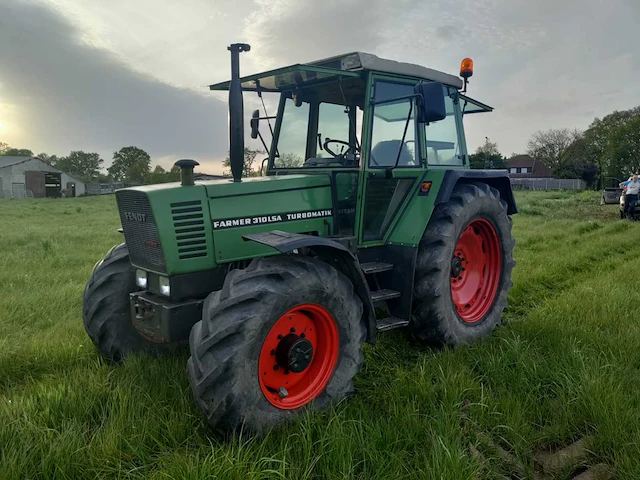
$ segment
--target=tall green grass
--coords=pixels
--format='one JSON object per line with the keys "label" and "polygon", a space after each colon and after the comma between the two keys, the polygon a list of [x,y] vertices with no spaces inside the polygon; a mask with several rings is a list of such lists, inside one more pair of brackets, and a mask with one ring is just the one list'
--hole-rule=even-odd
{"label": "tall green grass", "polygon": [[[280,427],[263,438],[221,437],[210,430],[192,403],[185,372],[186,351],[167,358],[132,357],[117,367],[100,360],[81,325],[81,293],[93,264],[121,238],[114,197],[53,200],[0,200],[0,475],[1,479],[44,478],[261,479],[265,478],[370,479],[406,478],[433,479],[497,478],[509,468],[491,454],[483,461],[470,456],[468,446],[476,443],[474,432],[479,430],[513,453],[531,473],[536,448],[561,446],[589,433],[596,441],[589,463],[604,462],[615,468],[617,478],[639,478],[640,458],[640,324],[637,312],[640,294],[634,274],[640,267],[640,226],[618,220],[615,206],[600,206],[597,194],[530,192],[516,195],[521,213],[513,217],[517,264],[505,322],[490,339],[455,350],[431,350],[416,344],[400,330],[379,335],[376,346],[365,345],[365,365],[355,381],[356,394],[330,410],[308,414],[298,423]],[[462,425],[463,414],[472,424]]]}

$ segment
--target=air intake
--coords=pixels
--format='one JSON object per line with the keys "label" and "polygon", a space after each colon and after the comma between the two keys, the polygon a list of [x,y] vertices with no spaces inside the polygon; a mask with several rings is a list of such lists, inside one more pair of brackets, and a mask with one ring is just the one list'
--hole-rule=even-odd
{"label": "air intake", "polygon": [[171,203],[171,209],[178,250],[179,259],[187,259],[207,256],[207,252],[204,217],[202,205],[201,201],[188,201],[184,202]]}

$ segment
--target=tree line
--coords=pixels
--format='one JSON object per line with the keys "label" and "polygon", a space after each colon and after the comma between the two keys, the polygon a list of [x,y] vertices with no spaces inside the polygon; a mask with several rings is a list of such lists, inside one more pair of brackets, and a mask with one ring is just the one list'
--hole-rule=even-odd
{"label": "tree line", "polygon": [[66,156],[51,155],[43,152],[36,155],[29,149],[10,147],[7,143],[0,142],[0,156],[35,156],[57,169],[66,173],[86,183],[98,183],[121,182],[140,184],[151,184],[178,181],[180,177],[180,170],[175,165],[170,171],[157,164],[152,171],[150,155],[141,148],[134,146],[124,147],[113,153],[112,165],[106,169],[107,174],[103,173],[102,168],[104,161],[96,152],[72,151]]}
{"label": "tree line", "polygon": [[[583,131],[576,129],[550,129],[533,133],[527,143],[526,153],[545,164],[550,170],[554,178],[580,178],[592,187],[600,187],[605,176],[624,179],[640,170],[640,106],[628,110],[615,111],[602,118],[595,118],[588,128]],[[470,156],[471,168],[506,168],[506,159],[499,151],[497,144],[488,140]]]}
{"label": "tree line", "polygon": [[[527,143],[526,153],[547,166],[554,178],[580,178],[592,187],[597,187],[606,176],[624,179],[640,170],[640,106],[627,110],[614,112],[602,118],[595,118],[586,130],[570,129],[550,129],[533,133]],[[130,146],[114,152],[112,165],[107,170],[107,174],[102,173],[103,160],[97,152],[71,151],[69,155],[62,157],[41,153],[36,156],[58,169],[89,183],[119,181],[131,183],[160,183],[178,181],[180,177],[179,168],[174,166],[169,172],[158,164],[152,171],[150,155],[141,148]],[[507,165],[507,158],[500,153],[498,145],[488,139],[470,157],[470,167],[478,169],[504,169]],[[266,153],[262,150],[245,148],[244,152],[243,177],[260,176],[261,165],[256,165],[257,157]],[[0,155],[15,156],[34,156],[32,150],[13,148],[0,141]],[[275,161],[279,167],[293,167],[302,165],[302,159],[289,154],[283,154]],[[230,162],[228,156],[223,162],[223,167],[230,169]],[[224,175],[230,175],[230,171],[225,171]]]}

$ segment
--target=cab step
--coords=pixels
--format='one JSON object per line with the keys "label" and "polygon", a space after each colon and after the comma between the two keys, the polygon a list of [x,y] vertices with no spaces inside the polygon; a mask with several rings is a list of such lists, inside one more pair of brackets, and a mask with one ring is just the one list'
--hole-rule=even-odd
{"label": "cab step", "polygon": [[392,270],[394,268],[394,264],[375,262],[369,262],[361,264],[362,271],[366,274],[372,274],[379,273]]}
{"label": "cab step", "polygon": [[379,289],[381,290],[371,291],[371,298],[372,302],[377,303],[401,297],[401,293],[398,291],[387,289]]}
{"label": "cab step", "polygon": [[376,329],[379,331],[386,331],[391,330],[397,328],[405,327],[409,324],[408,320],[395,317],[390,317],[378,320],[376,324]]}

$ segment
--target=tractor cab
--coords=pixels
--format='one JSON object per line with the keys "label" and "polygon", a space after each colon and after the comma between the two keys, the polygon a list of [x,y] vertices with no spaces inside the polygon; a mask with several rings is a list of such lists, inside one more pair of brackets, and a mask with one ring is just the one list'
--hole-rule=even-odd
{"label": "tractor cab", "polygon": [[[488,112],[493,109],[458,92],[462,85],[460,78],[421,66],[386,60],[370,54],[355,52],[307,64],[298,64],[241,78],[240,85],[243,92],[256,92],[261,98],[264,93],[275,93],[279,95],[279,104],[276,116],[261,116],[259,109],[254,111],[251,120],[251,136],[255,139],[259,136],[269,154],[266,175],[277,174],[294,169],[325,168],[349,168],[365,166],[369,157],[372,168],[389,168],[426,165],[425,159],[431,165],[466,166],[465,144],[460,141],[461,127],[457,122],[464,114]],[[442,109],[443,103],[447,114],[442,118],[418,118],[418,108],[422,107]],[[426,82],[438,84],[443,88],[431,90],[433,94],[429,99],[416,89],[418,84]],[[268,124],[271,135],[270,149],[263,136],[264,120],[275,119],[275,128]],[[210,85],[210,90],[229,90],[231,81]],[[428,135],[417,131],[417,123],[431,123]],[[423,148],[418,148],[416,141],[424,143]]]}

